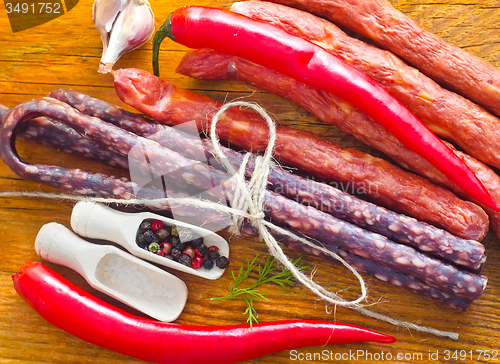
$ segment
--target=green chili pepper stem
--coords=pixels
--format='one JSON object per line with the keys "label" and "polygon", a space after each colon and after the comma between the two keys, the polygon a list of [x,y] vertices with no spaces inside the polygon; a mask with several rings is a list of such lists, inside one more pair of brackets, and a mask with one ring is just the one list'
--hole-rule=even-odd
{"label": "green chili pepper stem", "polygon": [[153,39],[153,52],[152,57],[153,73],[159,78],[159,54],[160,46],[163,40],[167,37],[175,41],[175,38],[172,32],[171,28],[170,15],[169,16],[164,23],[156,32]]}

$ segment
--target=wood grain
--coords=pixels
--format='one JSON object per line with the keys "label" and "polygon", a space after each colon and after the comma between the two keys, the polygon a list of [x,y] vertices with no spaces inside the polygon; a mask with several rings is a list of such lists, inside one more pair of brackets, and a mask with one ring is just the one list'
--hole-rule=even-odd
{"label": "wood grain", "polygon": [[[500,350],[500,246],[497,238],[490,232],[485,240],[488,256],[484,272],[490,279],[483,297],[466,313],[458,313],[430,300],[366,277],[372,310],[400,319],[459,333],[461,337],[456,341],[404,330],[363,316],[349,309],[328,307],[300,284],[288,292],[273,286],[262,287],[269,300],[256,303],[260,321],[291,319],[319,319],[349,322],[397,336],[398,340],[394,345],[356,344],[298,349],[299,353],[319,356],[324,349],[334,355],[362,351],[373,355],[373,361],[362,357],[341,362],[392,362],[405,363],[428,362],[500,362],[500,354],[488,360],[478,355],[483,351]],[[56,221],[68,226],[72,203],[30,199],[2,198],[0,202],[0,322],[0,363],[139,363],[139,361],[84,342],[52,326],[39,317],[14,291],[10,277],[29,259],[39,260],[33,247],[35,237],[42,224]],[[69,87],[127,108],[115,95],[110,76],[96,73],[101,53],[101,41],[91,19],[92,0],[80,0],[79,4],[70,12],[46,24],[17,33],[11,32],[4,4],[0,2],[0,103],[12,107],[28,99],[43,96],[57,87]],[[497,32],[500,16],[500,1],[444,0],[437,2],[426,0],[401,0],[393,2],[396,7],[418,21],[425,28],[434,32],[451,43],[464,48],[500,68],[500,37]],[[236,82],[200,82],[175,74],[175,68],[186,48],[165,40],[160,58],[162,77],[179,86],[197,91],[221,101],[243,96],[262,105],[275,115],[280,123],[310,130],[337,142],[379,155],[333,127],[324,125],[303,110],[285,100]],[[216,325],[242,323],[244,306],[239,302],[211,301],[211,297],[226,295],[231,281],[229,273],[213,283],[183,274],[176,273],[188,284],[189,300],[177,323]],[[356,281],[343,268],[305,255],[306,264],[319,267],[314,279],[349,300],[360,294]],[[114,173],[122,173],[105,166],[33,144],[19,142],[19,153],[31,161],[75,166]],[[231,237],[223,233],[231,242],[231,264],[228,270],[235,270],[258,253],[263,263],[267,252],[265,245],[258,240]],[[0,162],[0,191],[52,191],[52,189],[19,179],[9,168]],[[115,67],[138,67],[151,71],[151,42],[136,51],[126,54]],[[328,358],[294,360],[289,352],[281,352],[251,361],[255,363],[305,362],[310,363],[337,362]],[[188,3],[176,0],[159,0],[152,3],[158,28],[172,10]],[[102,294],[94,292],[81,277],[67,268],[47,264],[74,282],[106,299]],[[228,7],[230,1],[202,0],[195,4]],[[375,360],[383,352],[392,355],[393,361]],[[460,360],[460,351],[466,352],[467,360]],[[439,361],[428,356],[439,352]],[[292,258],[298,255],[293,252],[287,252]]]}

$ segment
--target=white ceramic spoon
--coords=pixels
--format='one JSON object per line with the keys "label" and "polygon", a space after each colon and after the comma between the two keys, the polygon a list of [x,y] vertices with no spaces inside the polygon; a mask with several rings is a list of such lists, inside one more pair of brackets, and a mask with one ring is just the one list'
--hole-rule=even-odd
{"label": "white ceramic spoon", "polygon": [[36,237],[35,250],[40,257],[50,262],[66,266],[74,270],[83,276],[92,287],[152,317],[161,321],[171,322],[178,318],[184,308],[187,298],[187,287],[183,281],[167,272],[153,265],[131,255],[115,246],[94,244],[84,240],[63,225],[56,223],[50,223],[43,226]]}
{"label": "white ceramic spoon", "polygon": [[204,239],[204,243],[208,246],[217,246],[221,256],[225,256],[229,258],[229,247],[227,241],[213,232],[206,229],[179,221],[170,219],[153,213],[126,213],[114,210],[106,205],[92,202],[83,201],[77,203],[73,209],[71,220],[71,227],[79,236],[97,239],[101,239],[110,241],[120,245],[132,254],[143,259],[171,268],[175,269],[208,279],[217,279],[223,274],[224,270],[215,266],[209,270],[202,267],[195,269],[174,261],[150,252],[138,246],[136,242],[137,233],[142,222],[146,219],[157,219],[170,226],[187,227]]}

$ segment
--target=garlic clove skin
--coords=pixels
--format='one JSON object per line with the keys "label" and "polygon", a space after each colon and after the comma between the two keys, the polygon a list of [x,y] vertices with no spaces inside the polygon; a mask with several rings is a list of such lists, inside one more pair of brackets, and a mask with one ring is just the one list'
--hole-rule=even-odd
{"label": "garlic clove skin", "polygon": [[109,42],[109,34],[111,30],[117,16],[122,10],[127,2],[127,0],[95,0],[92,13],[93,21],[96,27],[100,34],[103,45],[103,53],[106,50]]}
{"label": "garlic clove skin", "polygon": [[155,23],[154,14],[147,0],[96,0],[94,8],[94,20],[103,40],[103,52],[98,72],[101,73],[109,73],[116,62],[124,53],[140,47],[150,39],[154,33],[155,27]]}

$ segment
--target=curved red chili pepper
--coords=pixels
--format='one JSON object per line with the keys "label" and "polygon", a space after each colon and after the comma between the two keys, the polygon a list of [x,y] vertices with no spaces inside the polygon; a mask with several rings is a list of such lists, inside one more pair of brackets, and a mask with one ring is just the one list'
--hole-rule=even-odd
{"label": "curved red chili pepper", "polygon": [[103,301],[71,283],[60,275],[39,262],[29,261],[13,277],[14,286],[17,292],[39,315],[52,324],[81,339],[132,357],[156,363],[185,364],[233,363],[247,360],[279,351],[308,346],[370,341],[384,343],[393,343],[396,338],[353,325],[320,321],[280,321],[253,325],[253,330],[247,325],[221,326],[193,326],[164,323],[136,316]]}
{"label": "curved red chili pepper", "polygon": [[[157,33],[154,40],[154,51],[158,49],[159,43],[167,36],[179,43],[191,48],[211,48],[232,55],[245,58],[253,62],[294,78],[298,80],[336,95],[357,107],[387,129],[404,145],[424,158],[461,188],[472,198],[479,203],[500,211],[500,204],[493,198],[468,166],[403,105],[372,79],[319,46],[270,24],[257,21],[244,16],[221,9],[196,6],[186,6],[174,11]],[[158,76],[157,53],[154,52],[153,66]]]}

